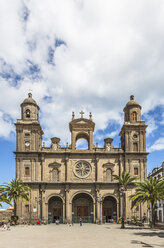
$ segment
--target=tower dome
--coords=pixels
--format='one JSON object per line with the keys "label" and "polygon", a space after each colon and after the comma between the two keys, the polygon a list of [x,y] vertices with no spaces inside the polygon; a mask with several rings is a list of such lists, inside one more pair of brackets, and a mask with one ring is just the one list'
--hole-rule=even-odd
{"label": "tower dome", "polygon": [[27,98],[23,101],[21,105],[22,113],[22,119],[25,120],[33,120],[38,121],[38,115],[39,107],[36,102],[32,97],[32,94],[30,93],[28,93],[28,98]]}
{"label": "tower dome", "polygon": [[126,105],[124,109],[124,118],[125,122],[133,122],[131,123],[137,122],[141,120],[141,107],[139,103],[135,100],[134,101],[134,97],[132,94],[130,97],[130,100]]}

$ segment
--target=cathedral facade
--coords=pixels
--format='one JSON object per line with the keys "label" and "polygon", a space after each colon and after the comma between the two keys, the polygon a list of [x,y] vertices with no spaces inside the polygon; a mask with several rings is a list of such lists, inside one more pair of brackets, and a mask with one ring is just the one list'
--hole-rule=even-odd
{"label": "cathedral facade", "polygon": [[[40,219],[50,222],[54,222],[59,219],[61,223],[67,221],[79,222],[80,217],[85,222],[93,223],[102,222],[107,222],[114,218],[115,222],[122,215],[123,207],[120,191],[120,185],[113,178],[113,174],[120,175],[124,171],[128,172],[142,180],[147,179],[147,164],[146,139],[146,125],[144,121],[141,121],[141,106],[134,100],[134,96],[131,96],[129,101],[124,108],[124,123],[119,134],[121,146],[117,149],[112,145],[113,139],[108,136],[104,141],[104,147],[100,148],[93,144],[93,136],[95,125],[90,114],[88,119],[84,118],[84,114],[82,111],[80,118],[76,119],[74,113],[72,113],[72,119],[69,124],[69,129],[71,133],[71,144],[61,148],[60,142],[60,138],[56,137],[51,138],[51,147],[45,147],[42,142],[43,131],[39,122],[39,107],[33,98],[31,92],[21,105],[21,118],[16,121],[16,135],[17,139],[16,152],[16,178],[27,184],[31,187],[30,198],[31,196],[31,202],[20,202],[17,206],[17,213],[22,220],[30,221]],[[140,219],[147,213],[146,206],[140,206],[134,210],[131,210],[131,203],[128,198],[134,191],[134,185],[130,184],[125,194],[125,202],[126,206],[125,217],[127,219],[136,214]],[[85,139],[88,143],[88,149],[76,149],[76,142],[80,139]]]}

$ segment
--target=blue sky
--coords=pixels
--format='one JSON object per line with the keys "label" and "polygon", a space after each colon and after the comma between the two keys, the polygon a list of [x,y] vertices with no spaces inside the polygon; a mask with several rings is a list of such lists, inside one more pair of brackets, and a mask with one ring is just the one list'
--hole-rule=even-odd
{"label": "blue sky", "polygon": [[129,96],[133,94],[142,107],[142,118],[148,126],[147,131],[147,149],[150,153],[148,157],[148,173],[153,167],[160,166],[163,160],[164,142],[164,60],[164,2],[160,0],[114,0],[109,1],[105,0],[69,0],[46,0],[14,0],[0,1],[0,94],[0,149],[1,153],[0,170],[0,184],[15,177],[15,158],[14,154],[16,143],[14,122],[20,117],[20,105],[30,91],[40,107],[40,122],[44,131],[44,140],[47,146],[50,144],[50,137],[60,136],[62,145],[70,144],[70,134],[68,124],[74,111],[77,118],[81,109],[85,112],[84,117],[88,118],[91,111],[93,115],[93,120],[96,124],[94,139],[94,143],[103,146],[103,140],[107,137],[112,137],[114,146],[118,147],[120,142],[118,134],[123,124],[123,108],[129,100]]}

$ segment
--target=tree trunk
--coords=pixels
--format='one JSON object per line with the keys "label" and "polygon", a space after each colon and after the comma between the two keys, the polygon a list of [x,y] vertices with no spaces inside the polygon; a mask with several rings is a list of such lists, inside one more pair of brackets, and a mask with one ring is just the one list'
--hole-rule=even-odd
{"label": "tree trunk", "polygon": [[151,203],[152,207],[152,223],[151,228],[154,228],[155,226],[155,220],[156,222],[155,217],[155,206],[154,202]]}
{"label": "tree trunk", "polygon": [[17,211],[16,206],[16,201],[14,201],[14,216],[16,216],[16,209]]}

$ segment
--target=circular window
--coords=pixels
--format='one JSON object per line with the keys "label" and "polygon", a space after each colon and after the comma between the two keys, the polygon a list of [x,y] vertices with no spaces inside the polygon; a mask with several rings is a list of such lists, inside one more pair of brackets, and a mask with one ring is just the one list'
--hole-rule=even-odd
{"label": "circular window", "polygon": [[89,163],[85,161],[81,161],[77,163],[74,168],[74,172],[77,177],[84,178],[88,177],[91,171],[91,167]]}

